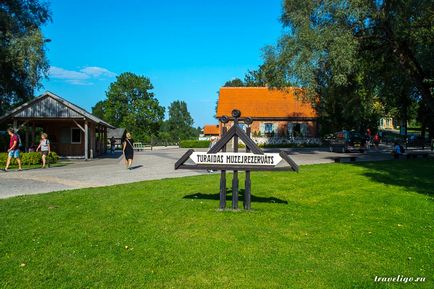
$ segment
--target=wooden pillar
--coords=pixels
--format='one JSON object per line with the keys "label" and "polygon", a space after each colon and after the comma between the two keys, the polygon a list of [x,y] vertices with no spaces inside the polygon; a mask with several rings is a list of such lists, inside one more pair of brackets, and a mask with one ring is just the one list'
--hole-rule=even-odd
{"label": "wooden pillar", "polygon": [[103,141],[103,150],[105,154],[107,151],[107,126],[104,126]]}
{"label": "wooden pillar", "polygon": [[85,160],[88,160],[89,156],[89,132],[88,123],[86,119],[84,124],[85,126],[85,137],[84,149],[85,151],[84,156]]}
{"label": "wooden pillar", "polygon": [[32,142],[34,146],[36,141],[35,137],[36,131],[35,123],[33,120],[32,125]]}
{"label": "wooden pillar", "polygon": [[[233,171],[232,190],[232,209],[238,209],[238,184],[239,186],[238,177],[238,171],[236,170]],[[236,134],[233,139],[234,141],[234,152],[237,153],[238,151],[238,137]],[[238,126],[238,121],[237,117],[235,117],[233,126]]]}
{"label": "wooden pillar", "polygon": [[93,159],[96,155],[96,145],[95,147],[96,141],[96,128],[94,124],[92,122],[90,125],[90,158]]}
{"label": "wooden pillar", "polygon": [[[246,171],[245,187],[244,198],[243,206],[245,210],[250,210],[251,206],[251,186],[250,171]],[[250,124],[246,130],[247,135],[250,139],[251,129]],[[250,150],[246,145],[246,152],[250,152]]]}
{"label": "wooden pillar", "polygon": [[29,147],[30,147],[29,142],[29,126],[26,127],[25,138],[25,151],[28,151]]}
{"label": "wooden pillar", "polygon": [[104,153],[103,146],[102,146],[104,139],[104,134],[103,132],[104,128],[102,126],[98,126],[98,150],[100,155]]}
{"label": "wooden pillar", "polygon": [[[222,210],[226,208],[226,170],[221,170],[220,183],[220,209],[222,209]],[[221,129],[221,133],[222,137],[227,131],[227,129],[224,125]],[[222,148],[222,152],[226,152],[226,145]]]}
{"label": "wooden pillar", "polygon": [[96,155],[100,155],[101,153],[101,144],[100,146],[101,140],[101,130],[99,125],[96,125],[95,128],[95,132],[96,146],[95,144]]}
{"label": "wooden pillar", "polygon": [[13,125],[14,133],[17,133],[18,128],[18,124],[16,119],[13,119]]}

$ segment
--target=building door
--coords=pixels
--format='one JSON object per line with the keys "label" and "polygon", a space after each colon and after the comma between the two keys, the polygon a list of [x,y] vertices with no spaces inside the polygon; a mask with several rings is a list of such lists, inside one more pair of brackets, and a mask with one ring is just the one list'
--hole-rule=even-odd
{"label": "building door", "polygon": [[290,138],[294,136],[293,133],[293,123],[288,123],[287,127],[288,133],[288,137]]}

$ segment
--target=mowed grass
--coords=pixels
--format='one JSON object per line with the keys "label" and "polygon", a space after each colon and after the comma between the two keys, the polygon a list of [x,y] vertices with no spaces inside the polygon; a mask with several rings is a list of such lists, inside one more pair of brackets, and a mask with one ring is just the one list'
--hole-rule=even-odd
{"label": "mowed grass", "polygon": [[[434,160],[408,160],[384,162],[303,166],[299,174],[287,172],[252,172],[253,203],[251,211],[218,211],[219,174],[164,180],[12,198],[0,201],[0,288],[9,288],[402,288],[433,288]],[[425,283],[374,283],[374,276],[392,276],[426,277]]]}

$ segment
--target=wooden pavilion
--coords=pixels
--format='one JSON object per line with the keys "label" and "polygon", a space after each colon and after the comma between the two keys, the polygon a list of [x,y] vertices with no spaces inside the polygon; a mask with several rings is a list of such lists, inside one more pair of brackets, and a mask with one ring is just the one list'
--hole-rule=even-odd
{"label": "wooden pavilion", "polygon": [[47,133],[53,150],[61,156],[66,157],[79,157],[87,160],[102,154],[106,152],[107,146],[107,128],[114,128],[113,126],[57,95],[50,92],[46,92],[0,117],[0,123],[7,123],[16,130],[25,131],[25,137],[22,141],[26,151],[32,147],[37,146],[35,133],[37,128],[41,128],[43,132]]}

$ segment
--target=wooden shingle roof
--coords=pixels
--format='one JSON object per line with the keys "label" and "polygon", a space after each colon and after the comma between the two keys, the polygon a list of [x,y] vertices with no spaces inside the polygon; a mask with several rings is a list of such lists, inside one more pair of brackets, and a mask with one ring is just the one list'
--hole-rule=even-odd
{"label": "wooden shingle roof", "polygon": [[47,91],[40,96],[33,99],[17,107],[11,111],[0,117],[0,122],[10,118],[31,118],[70,119],[76,119],[85,118],[98,124],[106,126],[110,128],[115,128],[112,125],[86,111],[86,110],[74,104],[51,92]]}

